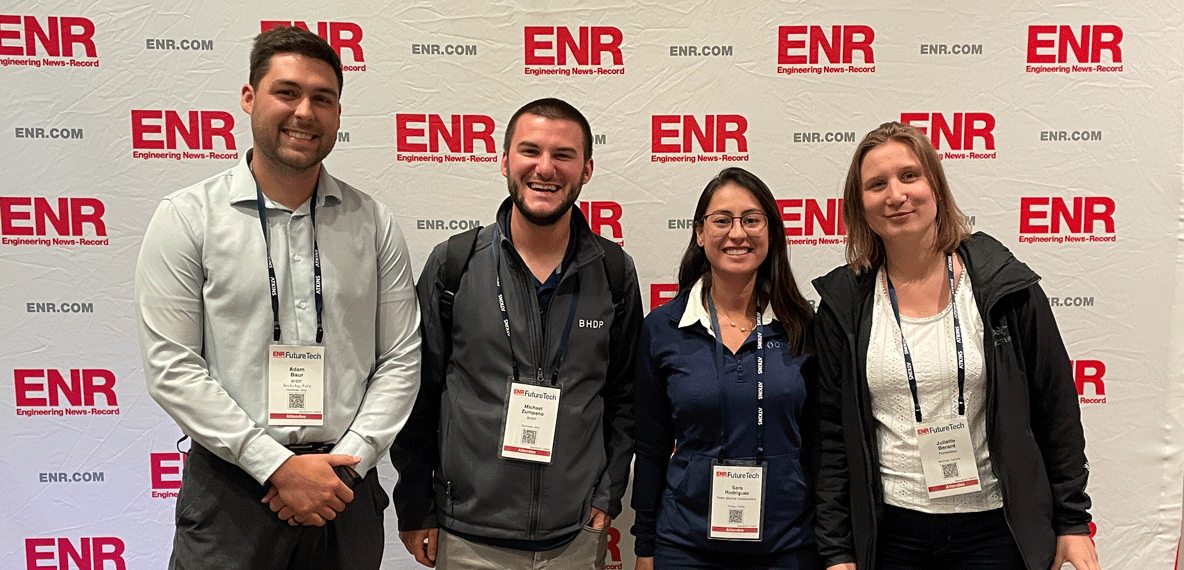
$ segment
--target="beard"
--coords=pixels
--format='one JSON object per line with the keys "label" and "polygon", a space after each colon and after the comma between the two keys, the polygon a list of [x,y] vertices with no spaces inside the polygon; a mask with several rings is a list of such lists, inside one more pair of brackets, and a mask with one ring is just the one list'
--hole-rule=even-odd
{"label": "beard", "polygon": [[280,128],[266,123],[264,119],[252,116],[252,135],[255,152],[262,155],[277,167],[282,167],[294,172],[302,172],[319,167],[324,158],[329,155],[335,144],[336,136],[326,136],[321,132],[318,146],[310,156],[284,148],[279,141],[285,135],[280,132]]}
{"label": "beard", "polygon": [[517,181],[507,179],[507,186],[516,210],[521,214],[524,219],[533,225],[545,227],[553,225],[563,218],[577,200],[583,184],[575,183],[564,200],[552,211],[545,211],[529,210],[524,197],[525,193]]}

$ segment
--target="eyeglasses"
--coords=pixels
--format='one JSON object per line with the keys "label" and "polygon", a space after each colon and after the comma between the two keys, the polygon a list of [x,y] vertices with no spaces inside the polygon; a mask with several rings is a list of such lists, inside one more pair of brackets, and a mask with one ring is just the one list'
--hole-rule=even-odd
{"label": "eyeglasses", "polygon": [[714,235],[726,234],[730,232],[736,220],[740,220],[741,227],[748,235],[754,235],[764,230],[767,225],[767,217],[762,213],[748,213],[741,216],[733,216],[724,213],[708,214],[702,218],[705,230]]}

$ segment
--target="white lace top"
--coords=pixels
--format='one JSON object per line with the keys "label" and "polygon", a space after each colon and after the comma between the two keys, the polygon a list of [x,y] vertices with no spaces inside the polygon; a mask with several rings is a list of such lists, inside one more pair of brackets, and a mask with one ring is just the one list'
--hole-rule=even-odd
{"label": "white lace top", "polygon": [[[867,360],[867,375],[880,457],[880,469],[885,501],[891,505],[934,514],[975,512],[1002,508],[1002,498],[998,482],[992,471],[986,439],[983,355],[983,325],[965,270],[957,284],[954,296],[962,329],[966,363],[965,392],[966,410],[982,491],[934,499],[929,498],[926,490],[914,426],[915,417],[897,324],[888,294],[883,269],[878,274]],[[922,415],[925,422],[957,418],[958,385],[953,313],[949,305],[936,315],[922,318],[901,317],[901,325],[913,359]]]}

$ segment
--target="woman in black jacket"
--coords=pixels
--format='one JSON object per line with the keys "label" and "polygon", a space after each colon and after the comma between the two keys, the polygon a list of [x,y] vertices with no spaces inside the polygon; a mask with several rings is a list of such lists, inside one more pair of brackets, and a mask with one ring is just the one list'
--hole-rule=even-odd
{"label": "woman in black jacket", "polygon": [[822,300],[813,328],[819,367],[819,420],[821,467],[816,485],[818,544],[829,570],[879,570],[960,568],[1054,570],[1069,561],[1079,570],[1099,568],[1089,529],[1085,444],[1070,363],[1037,275],[994,239],[982,233],[970,235],[968,219],[955,204],[937,154],[927,137],[911,126],[887,122],[868,134],[856,149],[844,188],[844,216],[848,229],[847,264],[814,281]]}

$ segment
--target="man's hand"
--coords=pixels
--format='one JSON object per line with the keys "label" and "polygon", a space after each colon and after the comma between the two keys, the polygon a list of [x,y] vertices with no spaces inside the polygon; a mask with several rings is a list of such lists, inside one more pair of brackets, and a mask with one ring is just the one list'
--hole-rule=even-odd
{"label": "man's hand", "polygon": [[272,486],[262,500],[282,519],[293,525],[300,524],[322,526],[344,509],[346,504],[353,500],[353,491],[341,481],[333,470],[334,466],[354,466],[360,461],[360,457],[337,454],[292,455],[268,478]]}
{"label": "man's hand", "polygon": [[827,570],[856,570],[856,564],[852,562],[853,563],[845,563],[833,565],[828,567]]}
{"label": "man's hand", "polygon": [[430,568],[435,566],[438,544],[438,528],[433,528],[399,532],[399,537],[404,544],[408,552],[412,554],[419,563]]}
{"label": "man's hand", "polygon": [[651,555],[651,557],[637,557],[635,561],[635,565],[634,570],[653,570],[654,566],[654,559]]}
{"label": "man's hand", "polygon": [[591,517],[587,525],[594,530],[601,531],[605,530],[611,525],[612,519],[605,512],[593,507],[591,510]]}
{"label": "man's hand", "polygon": [[1056,557],[1050,570],[1059,570],[1064,563],[1068,562],[1078,570],[1101,570],[1093,542],[1088,535],[1062,535],[1057,537]]}

